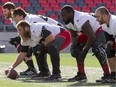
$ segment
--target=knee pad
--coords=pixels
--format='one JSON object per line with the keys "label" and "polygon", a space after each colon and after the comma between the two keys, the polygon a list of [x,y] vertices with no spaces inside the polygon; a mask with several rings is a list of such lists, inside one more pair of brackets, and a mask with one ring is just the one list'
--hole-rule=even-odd
{"label": "knee pad", "polygon": [[113,49],[112,48],[110,44],[107,44],[106,52],[107,56],[107,58],[111,58],[115,56],[115,50]]}
{"label": "knee pad", "polygon": [[97,58],[99,61],[101,65],[103,65],[107,63],[106,60],[106,54],[105,49],[102,44],[98,43],[96,43],[92,46],[92,50],[94,54]]}

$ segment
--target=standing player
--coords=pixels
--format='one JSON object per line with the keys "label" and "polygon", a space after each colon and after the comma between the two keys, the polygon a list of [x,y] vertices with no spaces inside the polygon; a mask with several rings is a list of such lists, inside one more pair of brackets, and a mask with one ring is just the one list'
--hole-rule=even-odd
{"label": "standing player", "polygon": [[[11,14],[15,8],[15,5],[11,2],[7,2],[2,6],[3,12],[3,13],[6,19],[10,19],[14,26],[16,26],[16,24],[12,19]],[[28,67],[28,69],[26,71],[20,72],[20,75],[33,75],[37,73],[35,68],[33,62],[31,54],[29,54],[29,58],[27,58],[26,56],[24,60]],[[21,48],[20,43],[20,37],[18,36],[19,37],[11,38],[10,42],[13,46],[14,44],[16,48],[17,46],[17,50],[19,53]]]}
{"label": "standing player", "polygon": [[[102,6],[103,7],[98,7],[100,8],[96,9],[95,14],[97,21],[99,21],[100,24],[103,24],[103,28],[106,33],[105,36],[106,34],[107,46],[106,51],[107,55],[110,68],[111,72],[111,79],[115,81],[116,83],[116,57],[115,53],[116,49],[116,40],[115,42],[116,34],[116,16],[111,14],[110,13],[108,9],[106,7]],[[103,77],[102,79],[104,79]]]}
{"label": "standing player", "polygon": [[94,17],[90,15],[87,13],[82,12],[74,10],[70,5],[66,5],[62,7],[61,11],[61,15],[66,27],[68,28],[72,35],[72,45],[73,49],[72,50],[78,49],[77,48],[78,41],[77,40],[78,36],[77,32],[83,31],[83,32],[87,37],[88,39],[85,46],[82,51],[78,52],[75,52],[78,70],[77,75],[74,77],[67,80],[70,81],[80,81],[84,82],[87,81],[87,80],[84,68],[84,61],[89,49],[90,49],[91,46],[92,48],[92,50],[94,54],[97,58],[98,59],[103,70],[105,79],[104,82],[108,82],[108,81],[110,74],[108,65],[106,59],[105,48],[104,50],[105,38],[104,33],[101,26],[99,24]]}
{"label": "standing player", "polygon": [[[49,77],[45,79],[48,80],[56,80],[60,78],[61,78],[60,64],[60,60],[59,51],[67,47],[70,43],[71,38],[70,33],[71,32],[69,32],[62,27],[60,26],[47,23],[43,23],[41,22],[29,24],[27,21],[23,20],[21,21],[17,24],[17,28],[18,32],[22,39],[23,40],[21,44],[23,45],[27,45],[33,47],[33,50],[34,54],[37,54],[43,51],[44,49],[44,53],[46,49],[46,54],[47,52],[50,56],[52,65],[52,75]],[[12,69],[14,69],[17,65],[21,63],[24,58],[23,56],[22,58],[20,53],[17,57],[17,59],[13,65],[12,64]],[[42,41],[41,43],[41,39],[44,39],[43,43]],[[28,41],[29,39],[31,43],[28,43]]]}

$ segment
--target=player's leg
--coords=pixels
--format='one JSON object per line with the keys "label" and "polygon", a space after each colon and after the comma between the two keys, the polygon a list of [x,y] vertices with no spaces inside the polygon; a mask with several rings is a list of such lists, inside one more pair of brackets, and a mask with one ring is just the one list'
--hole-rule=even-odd
{"label": "player's leg", "polygon": [[70,43],[71,37],[69,32],[64,30],[62,31],[61,32],[61,33],[56,36],[54,41],[48,44],[48,50],[51,60],[53,69],[52,67],[52,75],[49,77],[45,79],[47,80],[56,80],[61,78],[61,74],[59,73],[61,73],[60,68],[60,60],[59,51],[67,47]]}
{"label": "player's leg", "polygon": [[35,54],[37,64],[40,72],[37,74],[33,76],[32,75],[32,79],[40,79],[45,78],[50,76],[51,74],[49,70],[49,68],[47,62],[47,53],[43,51],[42,50],[39,54]]}
{"label": "player's leg", "polygon": [[[96,37],[97,37],[95,42],[92,47],[92,50],[94,54],[98,60],[102,68],[103,72],[103,78],[102,76],[101,80],[104,84],[104,82],[109,82],[110,73],[108,65],[106,58],[105,46],[104,48],[106,40],[104,33],[104,31],[98,31],[96,35]],[[97,83],[99,80],[96,80]]]}
{"label": "player's leg", "polygon": [[116,82],[116,64],[115,66],[116,62],[115,49],[113,45],[114,45],[115,42],[113,41],[108,41],[107,47],[106,50],[108,60],[111,72],[111,78],[113,83],[113,81]]}
{"label": "player's leg", "polygon": [[80,33],[78,37],[78,43],[76,47],[77,51],[74,53],[71,51],[71,55],[72,53],[77,55],[76,57],[77,67],[78,68],[77,75],[67,80],[70,81],[75,81],[86,82],[87,80],[86,73],[85,75],[84,63],[84,59],[80,58],[78,58],[78,54],[80,52],[81,52],[86,44],[87,40],[87,37],[82,33]]}
{"label": "player's leg", "polygon": [[105,36],[107,41],[107,45],[106,50],[108,60],[111,72],[111,79],[115,81],[113,82],[116,82],[116,64],[115,66],[116,62],[116,58],[115,54],[116,46],[115,38],[111,35],[110,35],[106,32],[105,31]]}
{"label": "player's leg", "polygon": [[20,75],[26,75],[31,76],[35,74],[37,74],[37,72],[34,66],[32,58],[32,48],[28,48],[30,49],[28,50],[26,58],[25,57],[24,61],[26,64],[28,68],[26,71],[20,72]]}

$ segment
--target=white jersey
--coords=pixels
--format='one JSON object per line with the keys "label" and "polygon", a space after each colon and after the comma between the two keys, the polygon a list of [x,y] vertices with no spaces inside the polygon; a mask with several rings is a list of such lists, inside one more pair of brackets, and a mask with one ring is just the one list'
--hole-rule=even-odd
{"label": "white jersey", "polygon": [[109,23],[109,26],[108,26],[105,24],[102,25],[104,31],[105,31],[110,35],[116,36],[116,16],[115,15],[111,15]]}
{"label": "white jersey", "polygon": [[[57,21],[49,17],[48,17],[41,15],[27,14],[24,20],[25,20],[30,23],[44,22],[46,23],[46,22],[50,24],[54,24],[57,25],[59,23]],[[11,19],[11,23],[13,23],[14,27],[16,27],[16,23],[11,17],[10,21]]]}
{"label": "white jersey", "polygon": [[81,31],[82,29],[82,27],[87,20],[89,20],[90,24],[92,27],[94,32],[96,32],[98,29],[99,28],[101,27],[98,21],[95,20],[97,19],[88,13],[81,12],[77,11],[75,11],[74,14],[74,24],[73,24],[70,22],[69,24],[65,25],[68,29],[71,29],[75,31]]}
{"label": "white jersey", "polygon": [[28,14],[27,15],[25,18],[25,20],[29,22],[30,23],[45,22],[46,22],[50,24],[54,24],[57,25],[59,23],[57,21],[51,18],[41,15]]}
{"label": "white jersey", "polygon": [[43,26],[48,30],[55,36],[60,33],[60,26],[56,25],[51,24],[53,25],[51,25],[47,23],[44,23],[40,22],[42,23],[39,22],[37,23],[33,23],[29,26],[31,26],[30,29],[31,31],[31,42],[29,42],[30,40],[28,41],[29,43],[24,44],[26,45],[26,44],[32,47],[36,46],[40,41],[43,37],[41,35],[43,27]]}
{"label": "white jersey", "polygon": [[[59,23],[57,21],[51,18],[40,15],[28,14],[27,14],[24,20],[30,23],[34,23],[41,22],[52,24],[57,25]],[[22,38],[21,40],[21,44],[25,46],[29,44],[29,42],[30,42],[32,41],[28,40],[27,43],[23,43]],[[11,19],[11,21],[16,28],[16,22],[15,21]]]}

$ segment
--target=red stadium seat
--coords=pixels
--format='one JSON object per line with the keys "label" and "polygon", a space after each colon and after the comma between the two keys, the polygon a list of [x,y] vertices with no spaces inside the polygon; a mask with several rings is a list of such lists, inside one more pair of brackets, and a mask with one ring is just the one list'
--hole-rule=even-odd
{"label": "red stadium seat", "polygon": [[97,4],[102,2],[102,0],[93,0],[94,4]]}
{"label": "red stadium seat", "polygon": [[79,6],[74,6],[73,8],[76,10],[80,11],[81,10]]}
{"label": "red stadium seat", "polygon": [[46,11],[42,10],[38,10],[37,13],[37,14],[42,15],[46,15]]}
{"label": "red stadium seat", "polygon": [[44,7],[44,11],[47,12],[45,11],[49,11],[53,10],[52,7],[48,6],[50,7]]}
{"label": "red stadium seat", "polygon": [[85,3],[90,4],[94,3],[93,2],[93,0],[85,0]]}
{"label": "red stadium seat", "polygon": [[66,0],[67,3],[74,3],[76,1],[74,0]]}
{"label": "red stadium seat", "polygon": [[116,0],[111,0],[112,5],[114,3],[116,6]]}
{"label": "red stadium seat", "polygon": [[110,5],[108,8],[110,12],[115,12],[116,11],[116,7],[114,5]]}
{"label": "red stadium seat", "polygon": [[52,14],[51,16],[50,14],[50,17],[56,20],[58,20],[58,16],[56,14]]}
{"label": "red stadium seat", "polygon": [[45,0],[38,0],[39,3],[47,3],[49,1]]}
{"label": "red stadium seat", "polygon": [[62,3],[67,1],[65,0],[57,0],[58,3],[62,2]]}
{"label": "red stadium seat", "polygon": [[16,2],[19,2],[19,0],[9,0],[14,3]]}
{"label": "red stadium seat", "polygon": [[9,20],[4,20],[4,24],[6,24],[6,25],[11,23],[11,21]]}
{"label": "red stadium seat", "polygon": [[45,2],[41,2],[40,5],[43,7],[50,7],[49,3]]}
{"label": "red stadium seat", "polygon": [[29,0],[18,0],[21,2],[29,2]]}
{"label": "red stadium seat", "polygon": [[2,19],[3,13],[2,9],[1,11],[0,9],[0,19]]}
{"label": "red stadium seat", "polygon": [[59,3],[57,2],[53,3],[50,3],[50,6],[53,7],[59,7]]}
{"label": "red stadium seat", "polygon": [[11,0],[1,0],[1,4],[2,2],[3,4],[10,1]]}
{"label": "red stadium seat", "polygon": [[88,6],[89,8],[93,8],[97,6],[96,5],[95,3],[88,3],[87,7]]}
{"label": "red stadium seat", "polygon": [[2,11],[2,6],[0,6],[0,11]]}
{"label": "red stadium seat", "polygon": [[103,3],[107,4],[111,3],[111,0],[103,0]]}
{"label": "red stadium seat", "polygon": [[57,6],[58,7],[53,7],[53,10],[56,11],[60,11],[61,7]]}
{"label": "red stadium seat", "polygon": [[90,14],[91,11],[89,7],[82,7],[82,11],[87,12],[89,12]]}
{"label": "red stadium seat", "polygon": [[51,0],[47,0],[47,2],[54,3],[58,2],[56,0],[52,0],[51,2]]}

